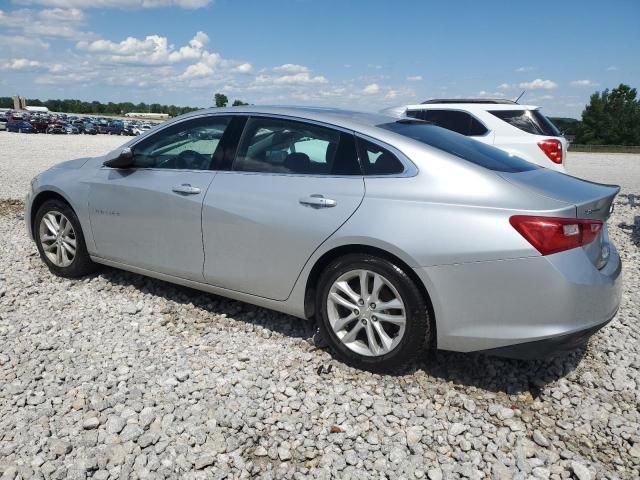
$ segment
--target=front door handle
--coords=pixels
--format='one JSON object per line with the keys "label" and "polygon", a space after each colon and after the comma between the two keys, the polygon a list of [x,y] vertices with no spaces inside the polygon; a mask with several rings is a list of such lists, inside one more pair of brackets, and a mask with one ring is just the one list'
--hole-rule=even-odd
{"label": "front door handle", "polygon": [[309,196],[301,199],[298,201],[302,205],[317,209],[322,208],[329,208],[334,207],[338,204],[335,200],[327,198],[322,195],[318,194],[313,194]]}
{"label": "front door handle", "polygon": [[181,184],[183,185],[178,185],[173,187],[172,190],[173,192],[185,195],[193,195],[198,194],[201,192],[200,188],[191,186],[190,184]]}

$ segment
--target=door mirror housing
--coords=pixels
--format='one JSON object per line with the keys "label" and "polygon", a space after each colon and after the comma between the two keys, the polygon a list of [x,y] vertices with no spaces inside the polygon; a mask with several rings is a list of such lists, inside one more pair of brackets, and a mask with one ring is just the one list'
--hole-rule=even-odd
{"label": "door mirror housing", "polygon": [[127,148],[122,149],[119,155],[104,162],[103,165],[107,167],[113,168],[122,169],[130,168],[133,164],[134,157],[133,152],[131,148],[125,147]]}

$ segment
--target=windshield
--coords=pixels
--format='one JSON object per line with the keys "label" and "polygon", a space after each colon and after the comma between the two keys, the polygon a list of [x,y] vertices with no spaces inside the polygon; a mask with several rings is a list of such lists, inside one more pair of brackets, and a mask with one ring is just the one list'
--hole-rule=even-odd
{"label": "windshield", "polygon": [[454,132],[422,122],[415,122],[397,121],[378,125],[378,127],[397,133],[456,156],[464,160],[494,171],[503,172],[522,172],[537,169],[538,166],[497,148],[485,144]]}

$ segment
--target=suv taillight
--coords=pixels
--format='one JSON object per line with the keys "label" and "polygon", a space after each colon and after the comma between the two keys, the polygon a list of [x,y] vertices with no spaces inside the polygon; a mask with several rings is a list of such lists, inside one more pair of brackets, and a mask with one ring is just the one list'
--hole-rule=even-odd
{"label": "suv taillight", "polygon": [[602,228],[603,222],[598,220],[551,217],[527,216],[517,215],[510,217],[510,224],[534,247],[543,255],[551,254],[579,247],[590,243],[596,239]]}
{"label": "suv taillight", "polygon": [[559,140],[555,139],[546,139],[537,143],[539,147],[551,161],[557,164],[561,164],[563,159],[563,153],[562,144]]}

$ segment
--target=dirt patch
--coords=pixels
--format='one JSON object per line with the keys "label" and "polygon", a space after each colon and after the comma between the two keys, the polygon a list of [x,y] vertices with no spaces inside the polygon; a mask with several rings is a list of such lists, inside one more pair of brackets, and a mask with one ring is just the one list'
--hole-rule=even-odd
{"label": "dirt patch", "polygon": [[10,199],[6,199],[4,200],[0,200],[0,216],[9,216],[18,214],[23,213],[24,209],[24,202],[20,200]]}

